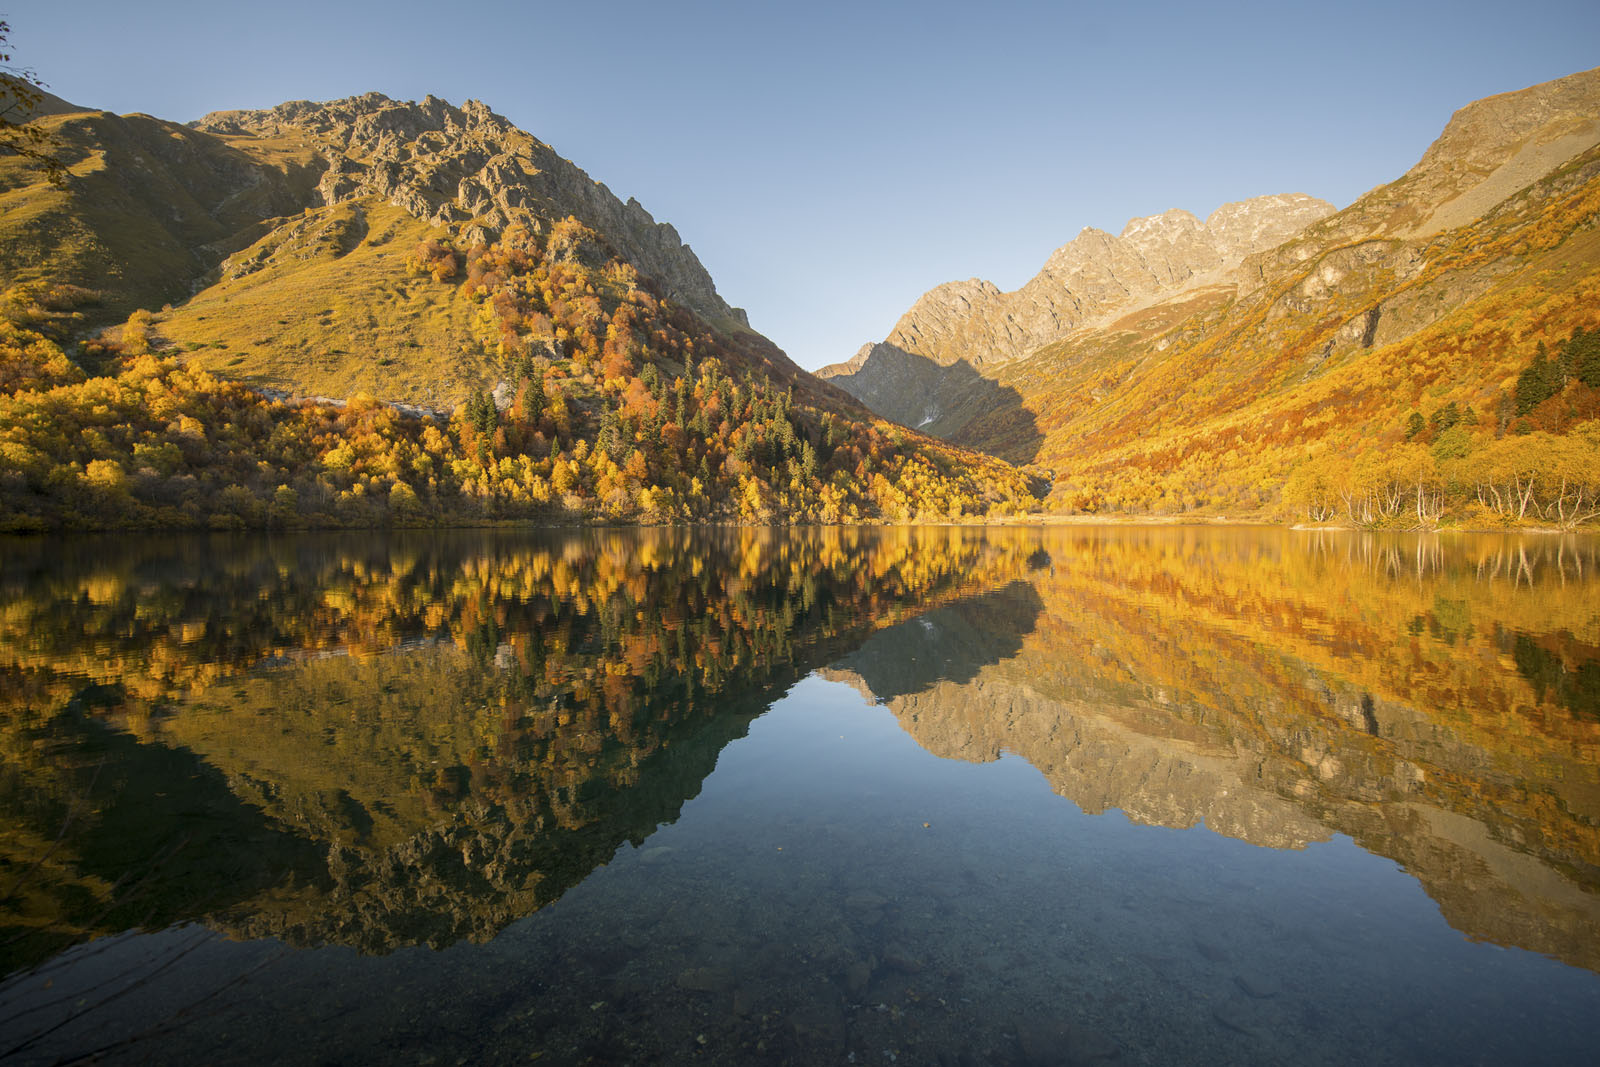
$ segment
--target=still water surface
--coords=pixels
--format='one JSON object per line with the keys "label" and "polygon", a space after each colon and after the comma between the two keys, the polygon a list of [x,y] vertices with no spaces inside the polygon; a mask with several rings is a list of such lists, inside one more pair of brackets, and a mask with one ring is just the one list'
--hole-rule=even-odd
{"label": "still water surface", "polygon": [[1590,1063],[1600,1027],[1600,558],[1593,540],[1472,536],[1442,538],[1205,529],[931,530],[491,533],[0,542],[0,972],[0,1062],[309,1063]]}

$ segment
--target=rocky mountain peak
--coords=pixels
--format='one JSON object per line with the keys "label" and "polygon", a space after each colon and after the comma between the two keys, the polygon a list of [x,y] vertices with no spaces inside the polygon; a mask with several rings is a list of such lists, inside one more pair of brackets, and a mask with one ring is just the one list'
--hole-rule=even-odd
{"label": "rocky mountain peak", "polygon": [[1594,126],[1594,115],[1600,108],[1600,67],[1513,92],[1507,92],[1475,101],[1456,111],[1445,128],[1418,163],[1417,169],[1492,170],[1530,143],[1544,143],[1572,132]]}
{"label": "rocky mountain peak", "polygon": [[1241,259],[1251,254],[1277,246],[1311,224],[1333,213],[1333,204],[1301,193],[1262,196],[1221,205],[1205,219],[1204,228],[1226,258]]}
{"label": "rocky mountain peak", "polygon": [[1425,236],[1469,222],[1560,164],[1600,142],[1600,72],[1599,68],[1524,89],[1481,99],[1458,110],[1415,167],[1396,183],[1416,214],[1427,213],[1418,224],[1400,230],[1408,236]]}
{"label": "rocky mountain peak", "polygon": [[1200,229],[1203,225],[1199,219],[1188,211],[1174,208],[1157,215],[1130,219],[1119,236],[1125,240],[1134,240],[1149,235],[1160,237],[1179,234],[1186,234]]}
{"label": "rocky mountain peak", "polygon": [[976,366],[1018,358],[1067,334],[1154,300],[1169,298],[1199,285],[1229,283],[1227,274],[1251,254],[1273,247],[1335,210],[1331,204],[1303,194],[1286,194],[1221,205],[1205,222],[1182,208],[1128,221],[1119,236],[1090,226],[1053,252],[1038,275],[1016,292],[1005,293],[992,283],[977,279],[941,284],[923,295],[901,318],[885,343],[945,366],[961,359]]}
{"label": "rocky mountain peak", "polygon": [[231,139],[274,139],[299,143],[312,153],[316,199],[321,206],[376,196],[458,236],[463,245],[490,240],[515,223],[537,232],[571,214],[602,235],[615,251],[660,285],[664,292],[712,321],[733,319],[745,324],[743,312],[724,303],[703,265],[670,225],[658,224],[636,199],[623,202],[548,145],[520,129],[480,101],[470,100],[458,107],[431,95],[418,102],[398,102],[378,92],[328,102],[292,101],[267,110],[212,112],[191,125],[196,129]]}

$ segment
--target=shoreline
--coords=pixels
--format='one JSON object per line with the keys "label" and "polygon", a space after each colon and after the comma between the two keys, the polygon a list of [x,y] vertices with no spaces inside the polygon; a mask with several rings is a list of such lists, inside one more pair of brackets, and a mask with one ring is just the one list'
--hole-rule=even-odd
{"label": "shoreline", "polygon": [[1591,525],[1573,528],[1542,526],[1447,526],[1429,530],[1413,529],[1371,529],[1336,523],[1288,523],[1250,516],[1037,514],[920,522],[799,523],[702,521],[671,523],[615,523],[572,518],[550,521],[502,519],[475,522],[361,525],[216,526],[200,525],[145,525],[0,528],[0,537],[30,538],[61,535],[156,534],[282,534],[392,531],[499,530],[687,529],[808,529],[831,528],[878,529],[911,528],[1190,527],[1278,528],[1294,532],[1445,535],[1456,534],[1600,535],[1600,526]]}

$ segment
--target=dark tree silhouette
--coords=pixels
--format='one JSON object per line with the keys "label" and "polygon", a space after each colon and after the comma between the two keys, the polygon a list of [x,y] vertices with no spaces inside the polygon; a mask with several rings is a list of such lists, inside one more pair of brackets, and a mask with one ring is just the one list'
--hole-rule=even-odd
{"label": "dark tree silhouette", "polygon": [[34,111],[44,101],[43,83],[31,69],[13,66],[11,54],[7,50],[10,28],[7,22],[0,20],[0,151],[18,155],[36,162],[44,168],[48,180],[57,185],[64,184],[66,171],[61,161],[51,153],[51,138],[44,129],[27,121]]}

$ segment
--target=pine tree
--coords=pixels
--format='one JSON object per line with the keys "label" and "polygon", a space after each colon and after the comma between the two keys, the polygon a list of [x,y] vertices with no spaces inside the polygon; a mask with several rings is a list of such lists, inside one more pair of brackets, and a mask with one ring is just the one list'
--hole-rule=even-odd
{"label": "pine tree", "polygon": [[1538,345],[1532,361],[1519,377],[1515,389],[1515,415],[1519,417],[1527,415],[1560,390],[1559,367],[1550,361],[1545,344],[1542,340]]}
{"label": "pine tree", "polygon": [[1563,346],[1563,357],[1570,365],[1572,374],[1589,387],[1600,389],[1600,327],[1587,331],[1579,327]]}

